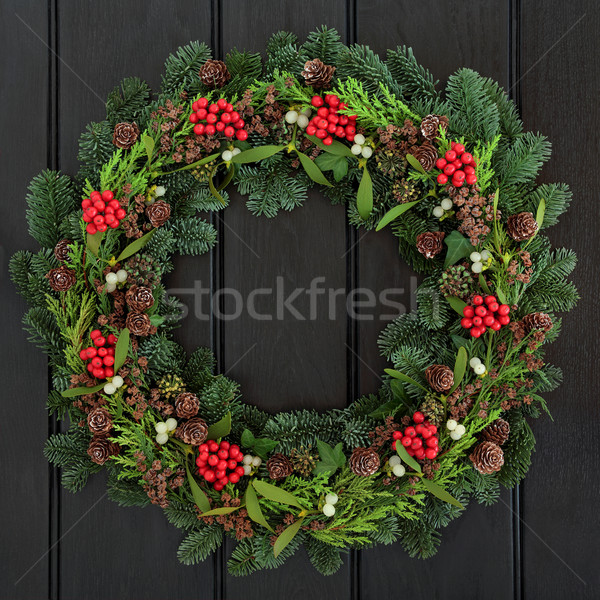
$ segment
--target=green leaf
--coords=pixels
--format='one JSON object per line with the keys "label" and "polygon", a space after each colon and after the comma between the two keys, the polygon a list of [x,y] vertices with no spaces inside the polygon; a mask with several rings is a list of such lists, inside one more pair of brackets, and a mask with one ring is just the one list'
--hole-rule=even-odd
{"label": "green leaf", "polygon": [[328,443],[317,440],[317,445],[321,461],[318,462],[313,471],[314,474],[329,473],[332,475],[346,463],[346,458],[343,452],[343,442],[338,443],[333,449]]}
{"label": "green leaf", "polygon": [[316,145],[327,153],[335,155],[348,157],[357,158],[350,150],[347,146],[336,140],[333,140],[332,144],[328,146],[324,144],[320,139],[315,136],[309,135],[305,135],[306,138],[310,140]]}
{"label": "green leaf", "polygon": [[211,155],[207,156],[200,160],[185,166],[174,170],[163,173],[158,173],[158,175],[165,175],[181,171],[195,169],[199,167],[209,163],[216,159],[217,159],[221,156],[221,152],[215,153]]}
{"label": "green leaf", "polygon": [[496,290],[496,294],[501,304],[508,304],[507,298],[502,289],[498,287]]}
{"label": "green leaf", "polygon": [[213,509],[203,513],[201,516],[222,515],[229,514],[238,510],[245,506],[243,503],[236,507],[222,507]]}
{"label": "green leaf", "polygon": [[483,273],[479,273],[479,277],[478,278],[480,287],[486,294],[491,295],[491,293],[490,289],[485,280]]}
{"label": "green leaf", "polygon": [[73,397],[93,393],[99,391],[104,388],[105,383],[90,387],[86,387],[70,388],[60,393],[64,397]]}
{"label": "green leaf", "polygon": [[366,165],[363,168],[363,174],[359,186],[357,196],[357,207],[359,214],[363,220],[367,220],[371,213],[373,206],[373,187],[372,180]]}
{"label": "green leaf", "polygon": [[457,353],[454,369],[454,383],[451,389],[449,390],[447,395],[450,395],[459,385],[464,377],[466,371],[467,363],[467,352],[464,347],[460,347]]}
{"label": "green leaf", "polygon": [[438,484],[422,476],[421,481],[424,487],[432,494],[442,500],[459,508],[464,508],[464,506],[442,487]]}
{"label": "green leaf", "polygon": [[450,336],[456,348],[459,349],[462,347],[466,346],[468,344],[469,340],[461,336],[454,334]]}
{"label": "green leaf", "polygon": [[202,513],[204,513],[210,510],[210,504],[208,499],[204,492],[202,491],[189,469],[189,466],[186,464],[187,477],[195,503]]}
{"label": "green leaf", "polygon": [[266,145],[249,149],[234,156],[230,162],[237,164],[243,164],[257,162],[265,159],[276,154],[286,148],[286,145]]}
{"label": "green leaf", "polygon": [[148,163],[151,163],[155,145],[154,138],[144,133],[141,140],[144,147],[146,151],[148,158]]}
{"label": "green leaf", "polygon": [[396,379],[398,379],[407,383],[418,387],[422,389],[427,392],[430,391],[419,383],[410,377],[396,370],[392,369],[383,369],[386,373]]}
{"label": "green leaf", "polygon": [[92,236],[88,233],[86,238],[88,243],[86,243],[87,247],[94,256],[98,256],[98,251],[105,232],[98,232]]}
{"label": "green leaf", "polygon": [[536,214],[536,221],[538,225],[538,229],[541,229],[543,224],[546,207],[546,203],[544,198],[541,198],[538,207]]}
{"label": "green leaf", "polygon": [[244,500],[246,505],[246,509],[250,518],[257,523],[272,532],[274,531],[264,516],[259,504],[259,502],[255,491],[251,484],[249,485],[246,491]]}
{"label": "green leaf", "polygon": [[375,418],[383,418],[387,416],[395,414],[400,406],[403,405],[409,410],[413,407],[413,403],[407,394],[403,384],[399,380],[395,379],[390,381],[390,387],[393,393],[394,397],[393,399],[383,404],[369,414],[370,417]]}
{"label": "green leaf", "polygon": [[303,152],[296,151],[302,165],[305,171],[312,180],[319,184],[327,186],[332,188],[332,185],[323,174],[315,162],[311,160],[308,156],[302,153]]}
{"label": "green leaf", "polygon": [[420,199],[415,201],[409,202],[402,204],[396,206],[389,210],[382,218],[377,225],[376,231],[380,231],[382,229],[401,215],[420,202]]}
{"label": "green leaf", "polygon": [[226,188],[227,186],[231,181],[236,171],[236,167],[233,165],[231,165],[221,183],[217,186],[217,191],[220,191]]}
{"label": "green leaf", "polygon": [[155,233],[157,229],[153,229],[140,238],[134,241],[125,248],[120,254],[116,260],[118,262],[130,257],[140,251],[151,239]]}
{"label": "green leaf", "polygon": [[468,305],[462,299],[455,296],[446,296],[445,298],[451,307],[462,317],[464,316],[463,310]]}
{"label": "green leaf", "polygon": [[403,461],[415,471],[418,473],[422,473],[421,468],[417,461],[413,457],[409,455],[405,447],[401,443],[396,443],[396,449],[397,453]]}
{"label": "green leaf", "polygon": [[[212,175],[211,174],[208,178],[208,180],[209,190],[214,197],[224,206],[226,206],[226,202],[215,186],[214,183]],[[239,156],[242,154],[238,155]]]}
{"label": "green leaf", "polygon": [[266,498],[283,504],[294,506],[298,508],[303,509],[302,505],[298,501],[292,494],[276,486],[260,480],[254,480],[252,484],[257,492]]}
{"label": "green leaf", "polygon": [[153,326],[158,327],[164,323],[166,317],[155,314],[150,317],[150,321]]}
{"label": "green leaf", "polygon": [[470,255],[475,249],[467,238],[465,237],[456,230],[453,230],[444,240],[444,242],[448,248],[446,258],[444,264],[444,268],[446,268],[463,258]]}
{"label": "green leaf", "polygon": [[226,436],[230,433],[231,429],[231,412],[228,412],[222,419],[208,427],[207,440],[215,440]]}
{"label": "green leaf", "polygon": [[327,153],[323,153],[316,157],[315,162],[322,171],[332,171],[335,181],[339,182],[347,175],[348,169],[348,161],[344,156]]}
{"label": "green leaf", "polygon": [[301,518],[285,529],[278,537],[275,542],[273,551],[276,558],[283,550],[293,539],[301,528],[301,527],[305,518]]}
{"label": "green leaf", "polygon": [[115,374],[123,365],[127,357],[129,348],[130,338],[130,331],[125,327],[119,334],[117,342],[115,348],[115,361],[113,367]]}
{"label": "green leaf", "polygon": [[407,153],[406,158],[407,162],[415,169],[419,172],[427,176],[428,176],[428,174],[425,170],[421,164],[413,155]]}
{"label": "green leaf", "polygon": [[249,429],[245,429],[242,434],[241,439],[242,446],[253,450],[257,455],[266,460],[267,455],[280,443],[277,441],[266,438],[256,438]]}

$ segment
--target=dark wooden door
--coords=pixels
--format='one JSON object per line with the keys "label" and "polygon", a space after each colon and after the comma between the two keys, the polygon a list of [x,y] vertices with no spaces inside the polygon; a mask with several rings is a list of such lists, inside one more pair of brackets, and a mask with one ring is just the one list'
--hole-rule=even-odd
{"label": "dark wooden door", "polygon": [[[599,598],[598,451],[597,282],[599,278],[597,184],[600,114],[598,106],[600,8],[593,0],[566,2],[542,0],[465,1],[405,0],[202,0],[3,1],[0,6],[1,155],[2,364],[0,597],[7,599],[278,599],[474,598],[478,599]],[[547,398],[556,422],[545,418],[534,424],[539,444],[527,482],[492,508],[474,506],[445,531],[440,553],[429,561],[410,560],[397,544],[349,555],[339,573],[326,579],[314,572],[302,552],[281,569],[238,579],[228,576],[223,566],[230,547],[198,567],[182,567],[175,558],[180,536],[157,509],[121,509],[105,497],[103,476],[98,476],[77,496],[62,491],[41,453],[45,439],[56,426],[45,414],[44,403],[48,388],[44,357],[29,344],[19,325],[24,306],[7,280],[7,259],[16,249],[34,247],[26,232],[24,198],[28,181],[45,166],[75,173],[78,136],[87,122],[102,119],[105,96],[123,76],[138,75],[156,89],[167,53],[192,40],[205,40],[219,57],[232,47],[261,51],[272,32],[286,28],[301,37],[323,23],[338,29],[347,42],[361,42],[382,53],[400,43],[413,46],[417,58],[442,80],[460,66],[468,66],[502,82],[519,105],[527,128],[541,130],[554,142],[554,155],[541,178],[570,182],[574,192],[573,208],[551,234],[555,244],[575,248],[581,261],[574,278],[584,298],[551,351],[550,360],[565,369],[565,384]],[[314,276],[324,276],[328,288],[401,288],[401,302],[411,306],[411,271],[399,260],[392,237],[358,234],[346,227],[344,211],[314,193],[305,207],[271,221],[251,217],[239,197],[216,223],[220,236],[218,248],[208,257],[179,259],[169,286],[192,289],[196,280],[214,289],[232,286],[244,295],[255,287],[273,287],[279,275],[287,288],[308,285]],[[287,314],[282,320],[260,321],[244,316],[233,321],[201,320],[188,316],[178,338],[189,347],[205,343],[217,352],[220,369],[240,381],[246,399],[270,410],[341,407],[362,392],[374,391],[383,365],[374,345],[383,320],[353,321],[341,309],[333,319],[325,313],[316,321],[300,321]]]}

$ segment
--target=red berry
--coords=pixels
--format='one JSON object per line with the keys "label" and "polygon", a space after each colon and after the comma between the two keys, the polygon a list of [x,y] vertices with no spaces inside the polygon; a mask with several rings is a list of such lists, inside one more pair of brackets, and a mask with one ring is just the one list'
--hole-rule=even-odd
{"label": "red berry", "polygon": [[478,306],[477,307],[475,310],[476,315],[480,317],[484,317],[488,314],[488,310],[482,305]]}
{"label": "red berry", "polygon": [[202,108],[203,109],[199,109],[196,114],[197,114],[199,120],[204,120],[207,118],[208,112],[206,109]]}
{"label": "red berry", "polygon": [[203,463],[207,463],[209,457],[209,453],[206,451],[201,451],[199,455],[198,460],[201,460]]}
{"label": "red berry", "polygon": [[463,154],[465,152],[465,148],[463,144],[459,143],[455,143],[455,144],[453,147],[454,151],[459,155]]}
{"label": "red berry", "polygon": [[336,132],[337,126],[333,123],[329,123],[327,127],[326,128],[328,132],[328,133],[332,134]]}
{"label": "red berry", "polygon": [[458,180],[463,180],[465,179],[465,175],[464,171],[460,170],[456,170],[454,174],[453,173],[453,178],[460,179]]}
{"label": "red berry", "polygon": [[81,207],[84,208],[84,209],[89,207],[92,206],[92,201],[89,199],[84,199],[81,203]]}
{"label": "red berry", "polygon": [[102,336],[96,336],[98,337],[94,338],[93,342],[96,347],[100,347],[105,345],[106,343],[106,339]]}
{"label": "red berry", "polygon": [[473,327],[470,332],[471,336],[475,338],[479,338],[481,335],[481,333],[478,327]]}
{"label": "red berry", "polygon": [[461,326],[466,329],[468,329],[472,327],[473,326],[473,322],[472,319],[465,317],[461,319]]}
{"label": "red berry", "polygon": [[425,457],[428,459],[432,460],[437,456],[437,452],[436,450],[432,448],[429,448],[425,450]]}
{"label": "red berry", "polygon": [[444,158],[438,158],[436,161],[436,166],[438,169],[442,169],[446,166],[447,162]]}
{"label": "red berry", "polygon": [[483,324],[488,327],[491,327],[494,322],[496,322],[496,321],[492,315],[486,315],[483,320]]}
{"label": "red berry", "polygon": [[218,118],[215,113],[211,113],[207,115],[206,119],[207,123],[211,124],[215,124],[217,122]]}
{"label": "red berry", "polygon": [[438,184],[443,185],[447,183],[448,182],[448,178],[444,173],[440,173],[437,177],[437,180]]}
{"label": "red berry", "polygon": [[338,137],[344,138],[346,136],[344,127],[340,126],[337,126],[335,131],[335,135]]}
{"label": "red berry", "polygon": [[105,210],[106,206],[105,202],[101,200],[96,200],[98,201],[95,201],[93,206],[98,212],[102,212]]}
{"label": "red berry", "polygon": [[233,459],[229,459],[227,462],[227,468],[230,470],[235,470],[235,469],[237,466],[237,461]]}
{"label": "red berry", "polygon": [[199,123],[194,126],[193,130],[196,135],[202,135],[205,133],[206,127],[204,124],[200,123]]}
{"label": "red berry", "polygon": [[451,163],[448,163],[444,168],[443,170],[444,174],[448,176],[452,176],[456,169],[455,165]]}
{"label": "red berry", "polygon": [[241,120],[241,116],[240,115],[237,111],[234,111],[229,114],[231,114],[231,118],[230,123],[234,124]]}
{"label": "red berry", "polygon": [[218,470],[222,470],[224,471],[228,468],[227,465],[227,460],[224,460],[222,459],[218,461],[217,465],[216,465]]}
{"label": "red berry", "polygon": [[418,435],[421,435],[423,430],[424,430],[424,426],[422,423],[418,423],[415,427],[415,429]]}
{"label": "red berry", "polygon": [[90,337],[92,340],[102,335],[101,331],[98,329],[94,329],[96,330],[92,330],[90,334]]}
{"label": "red berry", "polygon": [[90,195],[90,198],[92,202],[96,201],[97,200],[101,200],[102,198],[102,197],[101,193],[97,191],[93,191]]}
{"label": "red berry", "polygon": [[[429,424],[429,431],[433,434],[435,434],[437,431],[437,426],[433,424]],[[437,439],[436,437],[436,441],[437,443]]]}
{"label": "red berry", "polygon": [[462,164],[460,160],[460,159],[457,158],[456,160],[452,161],[452,163],[456,167],[457,171],[458,169],[462,169]]}
{"label": "red berry", "polygon": [[476,183],[477,181],[477,177],[474,175],[468,175],[465,180],[468,185],[472,185]]}
{"label": "red berry", "polygon": [[219,109],[224,110],[227,104],[227,102],[224,98],[220,98],[217,102],[217,105]]}
{"label": "red berry", "polygon": [[86,354],[88,359],[95,357],[97,354],[97,349],[94,347],[90,347],[86,349]]}
{"label": "red berry", "polygon": [[204,477],[206,481],[211,482],[215,481],[216,477],[216,475],[214,471],[209,469],[204,473]]}
{"label": "red berry", "polygon": [[403,436],[402,432],[397,430],[393,432],[392,437],[394,440],[398,440],[402,438]]}
{"label": "red berry", "polygon": [[231,126],[227,126],[224,130],[224,135],[227,137],[233,137],[235,134],[235,128]]}
{"label": "red berry", "polygon": [[423,442],[421,438],[417,437],[414,437],[412,441],[411,447],[416,450],[417,449],[422,447],[423,446]]}
{"label": "red berry", "polygon": [[499,331],[500,330],[502,326],[500,322],[498,320],[494,320],[494,322],[490,325],[491,329],[495,331]]}
{"label": "red berry", "polygon": [[216,466],[219,461],[218,457],[215,455],[213,454],[209,456],[208,461],[207,461],[210,466]]}
{"label": "red berry", "polygon": [[489,304],[489,310],[492,312],[497,312],[499,307],[499,304],[496,302],[492,302],[494,303]]}
{"label": "red berry", "polygon": [[324,103],[323,98],[317,95],[314,95],[311,100],[311,104],[315,107],[319,107],[323,106]]}
{"label": "red berry", "polygon": [[91,361],[92,366],[95,368],[101,368],[103,365],[102,359],[100,357],[96,356]]}
{"label": "red berry", "polygon": [[235,473],[231,473],[228,478],[231,483],[235,484],[240,481],[240,477],[237,473],[233,472]]}
{"label": "red berry", "polygon": [[345,127],[348,123],[349,120],[347,116],[345,115],[340,115],[339,119],[339,123],[340,125]]}
{"label": "red berry", "polygon": [[220,448],[217,453],[217,456],[221,459],[227,459],[229,456],[229,450],[224,448]]}
{"label": "red berry", "polygon": [[114,369],[111,367],[105,367],[104,369],[105,373],[105,377],[113,377],[114,375]]}
{"label": "red berry", "polygon": [[214,440],[210,440],[208,443],[209,451],[215,453],[213,452],[217,452],[219,448],[219,444],[215,441]]}
{"label": "red berry", "polygon": [[242,466],[237,466],[235,469],[235,473],[237,473],[240,477],[244,475],[245,474],[244,467]]}
{"label": "red berry", "polygon": [[489,305],[496,302],[496,300],[495,296],[491,295],[487,295],[484,300],[486,305],[487,304]]}
{"label": "red berry", "polygon": [[414,455],[417,459],[422,460],[424,457],[425,459],[425,452],[423,448],[420,448],[414,451],[415,453]]}
{"label": "red berry", "polygon": [[433,434],[430,430],[429,428],[424,428],[421,434],[421,435],[424,440],[428,440]]}
{"label": "red berry", "polygon": [[309,135],[314,136],[317,130],[317,128],[313,125],[308,125],[306,128],[306,134]]}
{"label": "red berry", "polygon": [[92,372],[93,376],[98,379],[102,379],[106,377],[105,372],[103,368],[94,368]]}
{"label": "red berry", "polygon": [[407,447],[411,445],[412,443],[412,438],[409,436],[407,435],[402,438],[401,442],[404,447]]}
{"label": "red berry", "polygon": [[241,129],[236,132],[236,138],[241,141],[245,141],[248,137],[248,135],[247,131]]}
{"label": "red berry", "polygon": [[205,127],[205,134],[208,136],[214,135],[216,131],[215,126],[211,124],[210,124]]}
{"label": "red berry", "polygon": [[464,152],[460,158],[460,159],[463,164],[471,164],[473,161],[473,157],[470,153]]}
{"label": "red berry", "polygon": [[416,411],[413,415],[413,421],[420,424],[424,422],[425,421],[425,417],[423,413],[419,411]]}
{"label": "red berry", "polygon": [[479,327],[483,322],[482,318],[479,316],[475,316],[472,321],[473,321],[473,325],[476,327]]}
{"label": "red berry", "polygon": [[466,165],[464,166],[463,167],[463,171],[464,171],[466,175],[474,175],[475,173],[475,169],[470,165]]}
{"label": "red berry", "polygon": [[93,222],[96,226],[103,224],[105,221],[104,216],[99,214],[94,217]]}
{"label": "red berry", "polygon": [[105,366],[112,366],[114,363],[115,362],[114,357],[108,355],[104,357],[103,357],[102,361]]}
{"label": "red berry", "polygon": [[504,316],[508,315],[510,311],[510,309],[509,305],[503,304],[501,304],[498,309],[497,311],[499,315]]}
{"label": "red berry", "polygon": [[110,225],[116,221],[119,221],[117,220],[114,214],[107,214],[104,219],[104,222],[109,225]]}
{"label": "red berry", "polygon": [[219,108],[217,104],[215,103],[213,103],[208,106],[208,110],[209,112],[214,114],[218,112],[219,110]]}
{"label": "red berry", "polygon": [[112,191],[110,190],[104,190],[101,195],[103,200],[106,202],[109,202],[114,199],[114,195]]}
{"label": "red berry", "polygon": [[475,312],[474,313],[474,308],[470,306],[465,306],[463,309],[463,315],[466,317],[471,318],[474,316]]}
{"label": "red berry", "polygon": [[478,295],[475,295],[473,299],[473,303],[478,306],[483,304],[484,301],[482,296]]}
{"label": "red berry", "polygon": [[330,113],[328,108],[324,106],[323,106],[318,109],[316,114],[323,119],[327,119]]}
{"label": "red berry", "polygon": [[454,161],[457,157],[457,155],[455,151],[453,150],[448,150],[445,154],[445,159],[450,162]]}
{"label": "red berry", "polygon": [[498,316],[497,320],[500,324],[501,325],[508,325],[510,322],[510,317],[507,315],[501,315],[499,316]]}
{"label": "red berry", "polygon": [[327,145],[331,145],[333,141],[333,138],[330,136],[326,136],[328,137],[323,138],[323,144]]}
{"label": "red berry", "polygon": [[339,121],[339,116],[335,114],[331,113],[330,113],[327,118],[328,121],[333,124],[337,125]]}
{"label": "red berry", "polygon": [[225,107],[225,111],[229,113],[232,113],[233,111],[233,105],[231,103],[227,103]]}
{"label": "red berry", "polygon": [[83,361],[87,360],[87,351],[88,350],[84,349],[80,351],[79,355],[82,361],[83,359]]}
{"label": "red berry", "polygon": [[222,121],[220,121],[216,123],[215,127],[218,132],[223,132],[226,126]]}
{"label": "red berry", "polygon": [[406,437],[407,436],[413,437],[416,436],[416,431],[414,427],[410,426],[406,428],[404,433]]}
{"label": "red berry", "polygon": [[119,209],[115,211],[115,215],[117,219],[121,220],[122,219],[125,217],[127,213],[126,212],[123,208],[119,208]]}
{"label": "red berry", "polygon": [[111,333],[107,336],[107,340],[110,345],[113,345],[117,343],[118,339],[115,335]]}
{"label": "red berry", "polygon": [[209,450],[208,444],[204,443],[200,445],[198,449],[200,453],[208,452]]}
{"label": "red berry", "polygon": [[347,136],[352,135],[352,136],[356,134],[356,128],[350,125],[348,125],[345,127],[345,131]]}
{"label": "red berry", "polygon": [[201,98],[197,100],[198,106],[200,108],[205,108],[208,106],[208,102],[207,98],[203,97],[201,97]]}

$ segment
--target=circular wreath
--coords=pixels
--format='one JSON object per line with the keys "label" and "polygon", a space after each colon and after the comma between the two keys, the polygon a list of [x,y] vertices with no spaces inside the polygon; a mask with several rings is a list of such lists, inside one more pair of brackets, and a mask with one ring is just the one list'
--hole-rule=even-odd
{"label": "circular wreath", "polygon": [[[178,556],[186,565],[204,559],[222,543],[224,532],[239,540],[228,565],[234,575],[278,566],[303,543],[315,567],[325,575],[336,571],[346,549],[400,541],[411,556],[431,557],[439,543],[438,529],[460,514],[471,498],[489,505],[498,498],[500,485],[513,487],[526,475],[535,441],[527,419],[548,410],[540,394],[558,386],[561,370],[543,361],[543,345],[557,338],[561,322],[554,313],[572,309],[578,293],[567,279],[577,260],[572,250],[553,250],[541,230],[556,223],[572,198],[565,184],[536,185],[533,180],[551,151],[542,135],[524,132],[515,107],[496,82],[463,68],[450,77],[444,94],[408,48],[398,47],[383,62],[365,46],[344,47],[335,31],[322,27],[300,45],[291,33],[278,33],[269,41],[265,65],[259,54],[231,51],[224,62],[212,59],[206,44],[193,43],[168,57],[160,93],[153,99],[145,82],[128,78],[108,96],[106,121],[90,124],[80,139],[81,172],[74,179],[48,170],[33,179],[27,199],[29,231],[42,247],[39,253],[19,252],[11,259],[12,278],[31,306],[23,321],[32,338],[49,354],[53,386],[47,405],[71,428],[48,439],[44,454],[62,470],[62,481],[69,490],[80,490],[91,473],[107,468],[109,497],[123,505],[158,504],[172,524],[187,531]],[[379,392],[359,399],[343,410],[290,412],[271,415],[243,402],[235,382],[215,372],[211,351],[201,348],[188,357],[172,336],[183,305],[164,291],[163,276],[172,270],[171,255],[205,253],[218,241],[215,229],[195,213],[220,210],[228,204],[227,185],[236,185],[252,214],[270,217],[301,205],[315,182],[334,203],[346,203],[349,221],[356,226],[390,230],[397,237],[401,256],[425,278],[417,292],[418,310],[399,317],[380,334],[380,352],[393,363]]]}

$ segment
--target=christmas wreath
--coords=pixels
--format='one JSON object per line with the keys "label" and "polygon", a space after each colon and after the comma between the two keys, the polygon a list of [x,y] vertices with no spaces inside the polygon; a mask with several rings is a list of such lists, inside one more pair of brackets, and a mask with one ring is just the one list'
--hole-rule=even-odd
{"label": "christmas wreath", "polygon": [[[579,295],[568,277],[577,259],[570,249],[553,250],[544,232],[567,209],[572,195],[565,184],[535,185],[535,177],[551,150],[544,136],[524,131],[514,104],[495,82],[465,68],[450,77],[444,93],[408,47],[399,47],[382,60],[365,46],[344,46],[335,30],[321,28],[301,43],[290,33],[279,32],[269,40],[265,62],[259,54],[231,51],[224,61],[214,60],[206,44],[191,43],[168,58],[160,92],[153,98],[145,82],[129,77],[108,96],[105,121],[90,124],[80,139],[81,170],[75,178],[47,170],[33,179],[27,199],[29,231],[42,248],[38,253],[18,252],[9,264],[13,280],[31,306],[23,321],[33,340],[49,355],[52,379],[48,408],[70,426],[48,440],[44,454],[62,470],[63,485],[78,491],[92,473],[107,469],[109,498],[125,506],[159,504],[170,522],[187,532],[178,553],[186,565],[207,558],[227,534],[239,541],[228,563],[232,574],[279,566],[303,543],[315,567],[326,575],[338,569],[345,551],[399,540],[411,556],[431,557],[440,542],[439,529],[461,513],[471,499],[488,505],[498,499],[500,486],[513,487],[526,475],[535,442],[528,420],[548,411],[541,394],[558,386],[562,372],[543,360],[544,345],[558,338],[561,313],[574,307]],[[243,402],[236,382],[214,371],[214,357],[206,348],[187,356],[171,333],[183,313],[181,302],[166,293],[162,277],[172,270],[171,255],[206,253],[217,241],[216,230],[196,213],[221,210],[228,204],[227,185],[236,185],[252,214],[270,217],[302,205],[314,183],[335,203],[345,203],[349,221],[358,227],[390,230],[398,240],[400,256],[425,277],[417,292],[418,310],[398,317],[380,334],[379,349],[392,363],[380,390],[340,410],[269,414]]]}

